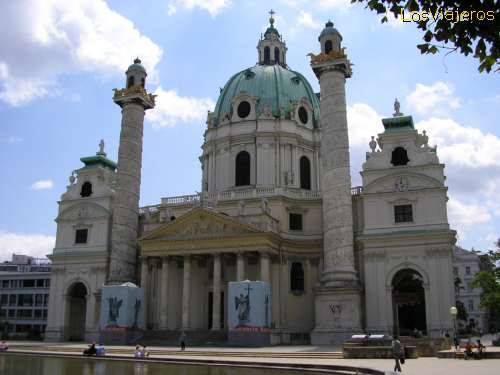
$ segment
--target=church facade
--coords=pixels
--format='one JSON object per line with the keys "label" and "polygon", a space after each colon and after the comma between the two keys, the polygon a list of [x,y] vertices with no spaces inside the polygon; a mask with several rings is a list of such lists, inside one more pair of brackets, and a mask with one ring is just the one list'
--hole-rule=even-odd
{"label": "church facade", "polygon": [[342,36],[329,21],[319,36],[321,52],[311,56],[311,66],[320,82],[320,93],[316,94],[304,76],[288,67],[286,55],[287,48],[271,17],[270,25],[258,43],[258,63],[233,75],[222,89],[214,111],[208,113],[201,158],[201,193],[163,198],[158,205],[139,208],[143,113],[154,106],[154,97],[145,91],[146,72],[138,59],[127,70],[126,89],[115,91],[114,100],[122,109],[122,126],[117,164],[107,158],[103,143],[97,155],[81,159],[85,166],[74,172],[59,204],[57,239],[51,259],[53,264],[46,340],[98,339],[102,285],[133,281],[144,289],[146,330],[160,336],[179,331],[219,338],[227,331],[229,281],[257,280],[267,282],[271,291],[271,343],[276,344],[302,343],[337,344],[353,333],[366,332],[407,334],[416,329],[433,338],[453,328],[449,309],[453,304],[452,250],[456,233],[448,228],[444,166],[440,163],[435,148],[429,146],[427,134],[416,131],[411,116],[402,115],[396,102],[394,116],[383,120],[378,138],[372,137],[361,173],[364,185],[351,188],[345,94],[345,80],[351,76],[351,65],[341,45]]}

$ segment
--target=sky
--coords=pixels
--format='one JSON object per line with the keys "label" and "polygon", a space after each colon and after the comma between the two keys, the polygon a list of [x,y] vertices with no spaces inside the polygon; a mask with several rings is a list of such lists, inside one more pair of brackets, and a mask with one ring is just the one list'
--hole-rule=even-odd
{"label": "sky", "polygon": [[9,259],[12,252],[42,257],[52,252],[56,230],[57,202],[65,191],[72,171],[81,167],[80,157],[95,155],[100,139],[105,139],[107,156],[116,161],[121,118],[120,109],[112,102],[112,89],[125,86],[124,72],[137,55],[148,71],[147,90],[158,95],[156,108],[146,113],[140,205],[158,204],[161,197],[189,194],[200,191],[201,173],[199,161],[207,111],[214,109],[220,89],[233,74],[254,65],[257,60],[257,42],[268,23],[270,7],[275,11],[275,25],[286,41],[288,49],[287,60],[290,68],[303,73],[317,93],[319,85],[309,65],[308,52],[319,52],[318,34],[330,18],[343,36],[343,45],[353,65],[353,76],[346,83],[353,186],[362,184],[359,173],[371,136],[384,131],[380,119],[391,116],[395,97],[401,102],[401,111],[413,117],[417,130],[427,130],[430,145],[437,145],[438,158],[445,164],[449,199],[448,214],[451,227],[458,231],[458,244],[467,249],[487,250],[500,235],[500,133],[498,121],[500,105],[500,79],[498,74],[479,73],[476,59],[458,54],[421,55],[417,48],[422,35],[415,25],[390,18],[390,23],[380,24],[380,16],[349,0],[243,0],[71,0],[17,0],[2,3],[2,21],[0,25],[0,164],[1,168],[0,203],[0,260]]}

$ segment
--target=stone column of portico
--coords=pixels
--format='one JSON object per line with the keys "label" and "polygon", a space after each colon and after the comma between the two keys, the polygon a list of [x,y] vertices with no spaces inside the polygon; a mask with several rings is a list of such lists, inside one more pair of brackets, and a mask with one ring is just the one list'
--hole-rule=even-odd
{"label": "stone column of portico", "polygon": [[213,281],[212,318],[212,330],[220,330],[220,318],[221,282],[221,258],[220,254],[216,253],[213,256]]}
{"label": "stone column of portico", "polygon": [[265,252],[261,252],[260,255],[260,280],[262,281],[270,284],[270,256],[269,254]]}
{"label": "stone column of portico", "polygon": [[169,258],[166,256],[162,258],[162,267],[160,289],[160,299],[159,297],[160,305],[160,323],[159,327],[162,331],[168,329],[168,290],[169,268]]}
{"label": "stone column of portico", "polygon": [[245,280],[245,259],[243,253],[237,253],[236,266],[236,279],[237,281],[241,281]]}
{"label": "stone column of portico", "polygon": [[144,323],[146,328],[147,328],[148,318],[148,308],[149,298],[148,277],[149,275],[148,258],[144,257],[141,257],[141,288],[143,289],[144,293],[144,299],[143,303],[144,309]]}
{"label": "stone column of portico", "polygon": [[189,312],[190,304],[190,295],[191,263],[191,259],[189,255],[185,256],[184,257],[183,284],[182,297],[182,329],[186,330],[190,328],[190,316]]}
{"label": "stone column of portico", "polygon": [[317,289],[315,299],[315,328],[311,338],[313,344],[338,344],[355,332],[359,332],[361,328],[361,302],[359,280],[354,265],[354,245],[350,168],[345,86],[346,78],[351,77],[351,64],[341,46],[342,37],[329,21],[319,37],[322,54],[311,57],[311,67],[319,80],[320,88],[321,163],[322,169],[321,177],[323,230],[323,248],[324,262],[321,279],[321,286]]}

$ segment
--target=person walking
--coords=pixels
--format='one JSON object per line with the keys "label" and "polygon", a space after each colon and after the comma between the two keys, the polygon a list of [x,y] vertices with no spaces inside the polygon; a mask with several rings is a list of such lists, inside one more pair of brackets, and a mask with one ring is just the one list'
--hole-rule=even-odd
{"label": "person walking", "polygon": [[187,336],[186,335],[184,331],[182,331],[180,336],[179,339],[180,344],[181,348],[181,351],[184,351],[186,347]]}
{"label": "person walking", "polygon": [[395,360],[394,372],[400,371],[399,372],[403,371],[401,369],[400,360],[403,356],[403,348],[398,336],[394,336],[392,342],[392,346],[393,356]]}

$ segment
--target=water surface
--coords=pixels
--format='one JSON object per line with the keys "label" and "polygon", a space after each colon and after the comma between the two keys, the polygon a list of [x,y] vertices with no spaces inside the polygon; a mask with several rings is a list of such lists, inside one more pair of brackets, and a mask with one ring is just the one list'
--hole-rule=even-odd
{"label": "water surface", "polygon": [[5,375],[126,375],[245,375],[295,375],[300,373],[296,371],[290,371],[266,369],[254,369],[218,366],[192,365],[183,365],[164,363],[154,363],[97,359],[87,358],[70,358],[42,357],[15,355],[0,355],[0,374]]}

